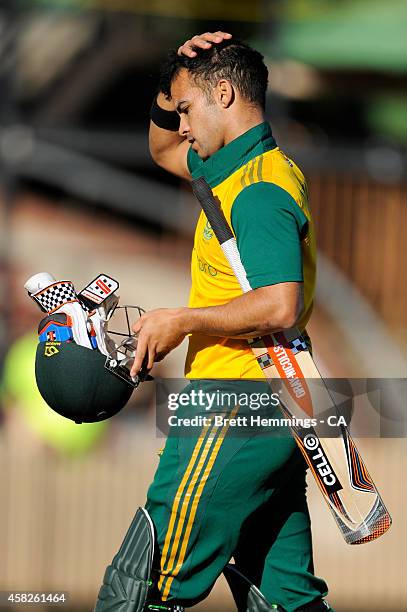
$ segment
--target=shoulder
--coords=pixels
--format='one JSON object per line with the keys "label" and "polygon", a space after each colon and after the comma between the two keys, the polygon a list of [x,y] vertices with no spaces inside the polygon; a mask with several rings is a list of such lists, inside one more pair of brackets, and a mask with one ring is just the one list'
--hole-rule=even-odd
{"label": "shoulder", "polygon": [[293,217],[301,229],[306,222],[308,220],[294,198],[287,190],[273,182],[263,181],[259,181],[243,188],[238,194],[234,200],[232,208],[231,217],[232,224],[234,228],[244,223],[256,221],[263,222],[275,221],[277,216],[288,216]]}
{"label": "shoulder", "polygon": [[265,203],[269,206],[285,205],[290,202],[296,202],[288,191],[281,186],[271,181],[260,180],[242,188],[235,198],[234,203],[241,202],[252,202]]}

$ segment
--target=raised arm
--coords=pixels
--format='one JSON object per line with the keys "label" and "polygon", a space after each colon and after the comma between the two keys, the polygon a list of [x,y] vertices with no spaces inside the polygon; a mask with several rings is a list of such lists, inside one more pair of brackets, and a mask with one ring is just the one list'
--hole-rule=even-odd
{"label": "raised arm", "polygon": [[[149,146],[151,155],[156,164],[175,175],[190,180],[191,178],[187,163],[187,155],[190,144],[185,136],[179,134],[179,116],[170,97],[166,97],[161,91],[153,103],[152,108],[149,135]],[[219,43],[226,39],[231,38],[231,34],[219,31],[214,33],[206,33],[195,36],[179,47],[177,54],[192,58],[197,55],[196,49],[208,49],[213,44]]]}
{"label": "raised arm", "polygon": [[[174,126],[177,122],[179,126],[179,116],[175,109],[172,101],[167,99],[161,91],[153,105],[149,133],[149,143],[150,153],[155,163],[169,172],[183,178],[190,180],[191,178],[187,165],[187,153],[190,145],[187,139],[179,134],[178,129]],[[168,122],[168,128],[173,124],[173,129],[166,129],[165,127],[159,127],[154,121],[154,119],[163,126]]]}

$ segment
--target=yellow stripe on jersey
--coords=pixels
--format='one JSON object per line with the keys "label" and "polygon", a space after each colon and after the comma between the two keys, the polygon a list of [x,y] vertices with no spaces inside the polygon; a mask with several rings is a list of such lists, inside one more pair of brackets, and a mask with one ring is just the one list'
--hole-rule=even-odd
{"label": "yellow stripe on jersey", "polygon": [[257,160],[255,159],[254,159],[251,161],[250,168],[248,175],[248,181],[247,186],[253,183],[254,181],[254,168]]}

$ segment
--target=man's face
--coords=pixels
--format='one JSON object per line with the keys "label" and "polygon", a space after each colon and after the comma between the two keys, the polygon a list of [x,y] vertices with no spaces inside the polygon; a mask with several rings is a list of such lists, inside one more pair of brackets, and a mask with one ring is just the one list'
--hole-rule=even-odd
{"label": "man's face", "polygon": [[224,117],[215,99],[210,103],[205,93],[193,80],[186,69],[181,69],[173,81],[171,87],[171,94],[176,108],[180,115],[180,123],[179,134],[187,138],[195,152],[204,160],[220,149],[224,144]]}

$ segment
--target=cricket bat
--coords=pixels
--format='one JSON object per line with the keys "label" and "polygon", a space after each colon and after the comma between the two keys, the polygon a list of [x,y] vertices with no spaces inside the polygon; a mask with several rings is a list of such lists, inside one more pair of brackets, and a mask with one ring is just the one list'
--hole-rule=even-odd
{"label": "cricket bat", "polygon": [[[278,386],[281,409],[285,418],[289,419],[291,430],[298,445],[347,544],[360,544],[374,540],[386,532],[391,524],[391,518],[353,440],[344,424],[340,423],[329,430],[332,437],[326,437],[327,427],[321,416],[331,415],[336,409],[335,403],[314,362],[304,339],[297,329],[290,330],[248,340],[251,348],[271,388]],[[206,181],[203,177],[192,181],[192,188],[244,293],[251,290],[238,250],[236,240],[219,204]],[[315,427],[302,427],[303,419],[317,417]],[[294,422],[299,419],[299,426]]]}

